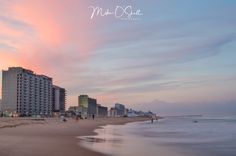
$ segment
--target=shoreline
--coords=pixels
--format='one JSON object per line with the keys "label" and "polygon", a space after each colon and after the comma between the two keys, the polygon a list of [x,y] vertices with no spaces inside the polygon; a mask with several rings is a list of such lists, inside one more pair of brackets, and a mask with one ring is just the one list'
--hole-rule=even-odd
{"label": "shoreline", "polygon": [[84,120],[79,120],[77,123],[74,119],[70,119],[66,122],[61,122],[59,118],[46,119],[42,125],[42,120],[38,125],[39,121],[34,121],[31,123],[14,127],[0,128],[0,135],[1,139],[0,146],[0,155],[9,156],[29,156],[33,155],[38,156],[44,156],[53,155],[62,156],[66,155],[71,156],[85,155],[90,156],[104,156],[106,155],[88,149],[84,147],[80,144],[81,140],[76,137],[91,135],[95,135],[97,134],[93,131],[101,126],[110,125],[121,125],[132,122],[146,121],[150,119],[145,117],[139,117],[125,118],[95,118],[95,120],[90,119]]}

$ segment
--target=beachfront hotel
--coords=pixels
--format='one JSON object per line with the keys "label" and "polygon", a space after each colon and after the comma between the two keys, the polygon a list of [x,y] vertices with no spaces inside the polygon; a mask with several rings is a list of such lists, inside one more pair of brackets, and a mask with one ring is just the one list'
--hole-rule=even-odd
{"label": "beachfront hotel", "polygon": [[108,115],[108,108],[104,106],[100,105],[102,104],[97,104],[97,113],[96,113],[98,117],[107,117]]}
{"label": "beachfront hotel", "polygon": [[112,117],[121,117],[127,115],[127,112],[124,104],[117,103],[116,102],[115,107],[112,107],[109,112],[109,116]]}
{"label": "beachfront hotel", "polygon": [[52,116],[52,78],[44,75],[36,75],[33,71],[25,69],[21,67],[9,67],[8,70],[2,72],[2,109],[4,114],[14,116],[14,115],[21,116],[31,116],[35,115]]}
{"label": "beachfront hotel", "polygon": [[89,97],[88,95],[80,95],[78,98],[78,105],[81,110],[81,114],[84,116],[89,116],[87,117],[94,115],[96,115],[97,111],[97,100]]}
{"label": "beachfront hotel", "polygon": [[66,91],[65,89],[58,86],[53,85],[52,90],[52,111],[54,112],[61,113],[65,112],[66,96]]}

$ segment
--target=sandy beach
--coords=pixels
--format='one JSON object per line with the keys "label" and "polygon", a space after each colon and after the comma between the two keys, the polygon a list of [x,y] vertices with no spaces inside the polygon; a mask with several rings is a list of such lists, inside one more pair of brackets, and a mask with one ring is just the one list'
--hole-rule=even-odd
{"label": "sandy beach", "polygon": [[92,151],[80,146],[78,136],[89,135],[94,134],[93,130],[101,126],[111,124],[115,125],[118,124],[124,124],[129,122],[144,121],[148,118],[134,117],[136,118],[97,118],[94,120],[91,119],[75,121],[74,119],[70,119],[66,122],[61,122],[59,118],[55,118],[47,119],[44,121],[37,121],[29,119],[15,118],[0,118],[0,136],[1,140],[0,145],[0,155],[3,156],[48,156],[52,155],[63,156],[84,156],[82,155],[91,156],[101,156],[105,154],[103,154]]}

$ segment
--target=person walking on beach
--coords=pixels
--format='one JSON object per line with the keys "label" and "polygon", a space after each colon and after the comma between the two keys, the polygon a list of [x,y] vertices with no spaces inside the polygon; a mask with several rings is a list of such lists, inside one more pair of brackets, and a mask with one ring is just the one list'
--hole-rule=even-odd
{"label": "person walking on beach", "polygon": [[92,116],[92,117],[94,121],[95,116],[94,113]]}
{"label": "person walking on beach", "polygon": [[151,119],[151,123],[153,124],[153,116]]}
{"label": "person walking on beach", "polygon": [[76,116],[76,120],[78,123],[79,119],[79,116],[77,114]]}
{"label": "person walking on beach", "polygon": [[60,117],[62,122],[66,122],[67,121],[63,115]]}

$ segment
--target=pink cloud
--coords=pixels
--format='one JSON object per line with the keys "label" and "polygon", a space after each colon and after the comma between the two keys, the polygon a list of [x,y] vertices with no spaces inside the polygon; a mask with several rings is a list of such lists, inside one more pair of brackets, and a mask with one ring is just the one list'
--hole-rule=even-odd
{"label": "pink cloud", "polygon": [[[0,20],[0,43],[12,48],[13,49],[0,48],[0,52],[1,56],[0,60],[1,64],[1,69],[5,69],[10,66],[22,66],[33,70],[39,73],[45,74],[54,77],[56,82],[60,82],[61,79],[71,79],[75,78],[80,81],[70,73],[80,72],[81,68],[77,68],[76,66],[84,64],[91,58],[91,54],[98,48],[103,38],[97,36],[96,32],[96,28],[99,24],[98,21],[92,21],[89,19],[90,13],[88,8],[89,4],[89,1],[75,0],[66,1],[58,0],[37,0],[33,1],[25,0],[18,0],[16,1],[12,1],[4,2],[0,9],[5,10],[0,13],[0,16],[4,16],[5,20]],[[17,26],[21,24],[19,29]],[[68,75],[73,77],[68,78]]]}
{"label": "pink cloud", "polygon": [[[95,51],[99,44],[99,41],[94,30],[98,24],[96,21],[91,21],[89,18],[88,2],[80,0],[61,1],[53,0],[49,1],[45,0],[37,0],[33,1],[23,0],[9,2],[7,6],[8,14],[8,18],[15,19],[29,25],[34,30],[27,33],[20,30],[12,29],[1,24],[0,23],[1,35],[5,35],[14,40],[15,44],[12,42],[8,43],[16,49],[16,53],[7,55],[8,60],[14,60],[17,64],[38,70],[43,71],[47,71],[50,67],[54,68],[55,66],[69,64],[74,61],[80,62],[88,60],[93,52]],[[6,61],[7,65],[12,65],[11,61]],[[27,41],[23,40],[27,39]]]}

